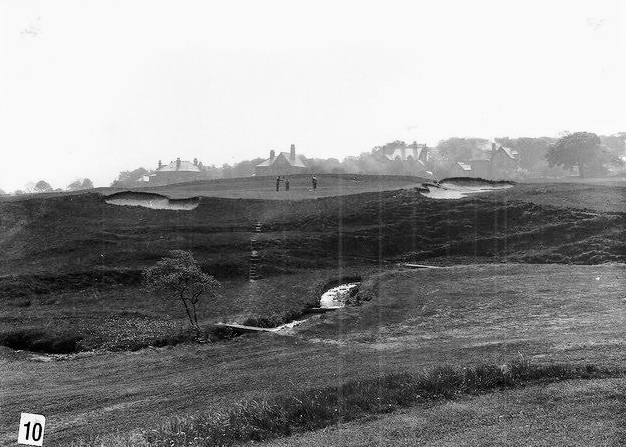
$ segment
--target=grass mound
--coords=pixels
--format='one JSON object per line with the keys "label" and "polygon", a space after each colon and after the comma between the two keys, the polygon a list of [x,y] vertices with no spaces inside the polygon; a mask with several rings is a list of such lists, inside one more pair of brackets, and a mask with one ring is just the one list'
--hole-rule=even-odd
{"label": "grass mound", "polygon": [[[496,390],[521,386],[537,381],[548,382],[571,379],[595,379],[620,375],[621,371],[600,368],[593,365],[582,366],[566,364],[534,365],[523,359],[504,365],[484,365],[468,368],[441,367],[422,374],[393,374],[374,379],[349,382],[340,386],[309,390],[293,395],[286,395],[271,399],[251,400],[237,404],[223,413],[200,414],[172,419],[158,429],[143,433],[139,438],[136,432],[133,436],[133,445],[178,447],[187,446],[227,446],[243,442],[258,441],[291,435],[298,432],[316,429],[373,415],[387,413],[425,401],[440,399],[450,399],[463,394],[479,394]],[[115,441],[95,438],[73,444],[74,446],[129,445],[129,440],[119,436]]]}

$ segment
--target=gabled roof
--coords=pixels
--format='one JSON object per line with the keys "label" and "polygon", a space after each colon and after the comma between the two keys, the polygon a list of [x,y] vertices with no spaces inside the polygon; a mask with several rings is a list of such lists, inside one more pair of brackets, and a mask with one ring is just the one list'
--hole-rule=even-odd
{"label": "gabled roof", "polygon": [[302,158],[299,154],[296,154],[293,160],[291,158],[291,154],[288,152],[280,152],[277,156],[273,158],[269,158],[255,166],[260,167],[268,167],[273,165],[280,158],[284,159],[290,165],[294,167],[298,167],[307,168]]}
{"label": "gabled roof", "polygon": [[395,148],[391,154],[384,154],[386,158],[387,158],[390,160],[394,160],[397,158],[403,159],[402,153],[402,149],[398,148]]}
{"label": "gabled roof", "polygon": [[457,162],[456,164],[462,169],[465,171],[471,171],[471,166],[465,163],[461,162]]}
{"label": "gabled roof", "polygon": [[418,159],[422,156],[422,152],[425,148],[425,145],[408,145],[404,150],[404,157],[403,154],[403,148],[395,148],[391,154],[384,154],[385,157],[390,160],[394,160],[399,158],[401,160],[406,160],[410,158]]}
{"label": "gabled roof", "polygon": [[179,166],[177,166],[177,162],[175,161],[166,165],[163,165],[156,170],[156,172],[170,172],[174,171],[181,172],[201,172],[200,168],[196,165],[191,162],[187,161],[181,161]]}

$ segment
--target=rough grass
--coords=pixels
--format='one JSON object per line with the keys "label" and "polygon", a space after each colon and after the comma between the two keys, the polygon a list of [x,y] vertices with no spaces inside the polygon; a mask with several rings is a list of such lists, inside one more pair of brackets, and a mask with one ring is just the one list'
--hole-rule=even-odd
{"label": "rough grass", "polygon": [[[309,390],[292,395],[283,395],[269,399],[244,401],[233,405],[231,409],[221,413],[208,413],[174,418],[159,428],[145,432],[136,445],[179,447],[188,446],[226,446],[249,441],[259,441],[291,435],[298,432],[313,430],[369,416],[387,413],[414,405],[419,402],[454,398],[464,394],[478,394],[522,386],[539,381],[546,383],[555,381],[575,379],[593,379],[619,376],[623,372],[590,365],[579,366],[567,364],[533,365],[523,359],[518,359],[502,366],[484,365],[466,368],[439,367],[421,374],[394,374],[372,379],[349,382],[336,387]],[[73,444],[77,446],[122,445],[129,441],[119,438],[116,442],[94,438]]]}
{"label": "rough grass", "polygon": [[[123,272],[118,276],[128,276],[132,285],[114,286],[103,280],[91,287],[81,281],[65,286],[71,291],[57,292],[57,282],[35,281],[24,292],[29,298],[23,298],[22,294],[9,292],[0,300],[0,345],[15,349],[54,354],[94,350],[133,351],[151,346],[170,346],[194,341],[196,337],[187,330],[187,318],[183,308],[176,298],[150,294],[135,283],[135,271]],[[211,327],[216,322],[234,322],[265,327],[274,327],[305,315],[310,307],[316,307],[323,292],[336,284],[354,279],[371,270],[360,268],[349,268],[342,274],[333,269],[270,277],[253,283],[240,280],[225,280],[220,296],[211,300],[202,299],[198,309],[201,324],[205,329],[204,338],[214,342],[233,335]],[[21,280],[11,280],[12,287],[22,284]],[[47,289],[47,293],[32,293],[28,291]]]}
{"label": "rough grass", "polygon": [[419,405],[387,415],[340,424],[329,428],[255,444],[265,447],[410,447],[414,446],[445,447],[454,446],[465,447],[492,446],[511,447],[526,446],[530,447],[563,446],[579,447],[624,445],[626,441],[626,428],[623,422],[626,415],[626,399],[623,392],[626,382],[625,378],[616,378],[533,383],[488,394],[461,396],[457,398]]}
{"label": "rough grass", "polygon": [[489,260],[543,263],[548,262],[592,264],[626,261],[626,215],[623,207],[626,190],[623,186],[584,185],[573,187],[567,184],[545,185],[516,185],[512,188],[450,202],[429,199],[412,190],[385,191],[298,201],[204,198],[196,209],[191,211],[172,211],[107,205],[102,195],[91,193],[63,196],[35,196],[0,202],[0,276],[0,290],[19,293],[19,284],[28,284],[32,279],[49,284],[42,276],[58,276],[58,284],[97,283],[93,272],[137,271],[152,264],[171,249],[190,249],[208,272],[219,278],[244,278],[248,270],[251,237],[258,222],[263,225],[256,246],[259,251],[261,274],[266,277],[287,272],[351,265],[372,264],[399,257],[420,261],[447,256]]}

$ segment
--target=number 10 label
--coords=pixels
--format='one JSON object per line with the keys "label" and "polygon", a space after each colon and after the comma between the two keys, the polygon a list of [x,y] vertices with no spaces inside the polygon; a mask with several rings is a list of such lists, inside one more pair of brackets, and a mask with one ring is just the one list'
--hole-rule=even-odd
{"label": "number 10 label", "polygon": [[21,413],[20,423],[18,435],[18,444],[38,446],[43,446],[43,439],[45,424],[45,417],[42,415],[27,413]]}

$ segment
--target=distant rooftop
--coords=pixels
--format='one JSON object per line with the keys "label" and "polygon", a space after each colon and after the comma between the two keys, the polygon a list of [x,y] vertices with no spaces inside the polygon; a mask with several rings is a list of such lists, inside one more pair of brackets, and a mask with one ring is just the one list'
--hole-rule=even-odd
{"label": "distant rooftop", "polygon": [[192,162],[188,161],[174,161],[168,164],[160,166],[155,172],[171,172],[175,171],[180,172],[201,172],[200,168]]}
{"label": "distant rooftop", "polygon": [[280,158],[285,159],[291,166],[298,167],[307,168],[299,154],[295,154],[292,160],[290,152],[280,152],[278,155],[272,158],[269,158],[256,166],[261,167],[267,167],[271,166]]}

